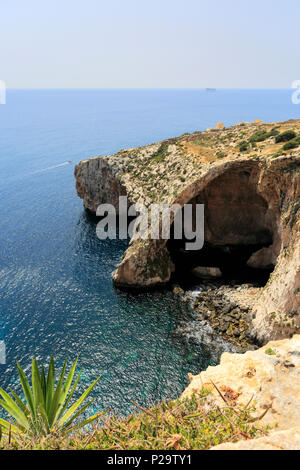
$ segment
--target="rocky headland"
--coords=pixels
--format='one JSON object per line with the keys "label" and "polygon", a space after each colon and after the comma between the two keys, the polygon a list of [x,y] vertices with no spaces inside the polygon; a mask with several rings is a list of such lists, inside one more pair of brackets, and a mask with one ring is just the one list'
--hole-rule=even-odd
{"label": "rocky headland", "polygon": [[[234,254],[227,262],[230,266],[231,260],[244,259],[246,266],[257,270],[270,269],[270,276],[265,285],[255,291],[249,292],[248,298],[252,296],[248,311],[248,318],[251,323],[251,333],[260,342],[292,336],[300,327],[300,130],[300,120],[266,124],[259,121],[252,123],[242,123],[226,129],[219,124],[217,129],[209,129],[204,132],[197,132],[139,148],[123,150],[112,156],[101,156],[82,161],[75,168],[76,187],[78,194],[83,200],[85,208],[95,213],[99,203],[112,203],[118,209],[119,195],[126,195],[130,203],[141,203],[148,206],[152,203],[178,204],[182,207],[188,203],[203,203],[205,207],[205,241],[209,247],[205,261],[209,265],[210,253],[214,264],[229,248]],[[121,263],[114,274],[114,281],[117,286],[140,288],[157,286],[169,283],[177,266],[177,271],[183,268],[187,258],[180,259],[180,250],[165,240],[149,240],[132,240]]]}
{"label": "rocky headland", "polygon": [[[229,351],[248,352],[244,355],[224,353],[220,365],[191,378],[191,384],[184,394],[189,394],[211,381],[226,389],[234,390],[242,401],[248,400],[253,395],[260,411],[269,410],[264,421],[279,425],[272,432],[273,440],[267,437],[257,444],[257,448],[299,448],[299,382],[300,336],[293,336],[300,331],[300,119],[277,123],[264,123],[258,120],[252,123],[243,123],[227,128],[220,123],[213,129],[187,134],[143,147],[123,150],[112,156],[100,156],[82,161],[75,168],[76,187],[86,209],[95,213],[99,204],[112,203],[118,211],[119,195],[127,196],[129,204],[141,203],[149,207],[153,202],[168,205],[205,204],[205,245],[201,252],[190,255],[174,240],[133,239],[113,277],[116,286],[128,288],[151,288],[173,283],[174,293],[190,304],[196,316],[191,329],[202,331],[207,324],[212,340],[216,335],[233,346]],[[195,291],[184,281],[193,278]],[[283,340],[259,349],[262,345],[275,340]],[[287,443],[280,447],[279,441]]]}

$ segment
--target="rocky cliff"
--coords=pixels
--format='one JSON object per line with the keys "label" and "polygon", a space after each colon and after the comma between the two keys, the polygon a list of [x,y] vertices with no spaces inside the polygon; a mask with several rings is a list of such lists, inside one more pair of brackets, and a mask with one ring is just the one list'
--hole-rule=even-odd
{"label": "rocky cliff", "polygon": [[[270,267],[273,271],[268,282],[255,298],[251,313],[253,330],[260,341],[290,336],[300,328],[300,121],[290,121],[274,124],[265,124],[260,121],[251,124],[244,123],[228,128],[209,129],[204,132],[197,132],[139,148],[123,150],[112,156],[101,156],[80,162],[75,169],[77,194],[84,200],[84,207],[94,213],[99,203],[111,203],[118,207],[118,195],[127,195],[130,203],[142,203],[148,206],[152,203],[178,204],[182,207],[186,204],[202,203],[205,207],[205,241],[211,247],[225,250],[229,247],[254,247],[247,261],[248,266],[261,269]],[[115,285],[130,287],[149,287],[167,283],[170,279],[176,263],[169,244],[166,240],[152,240],[132,240],[114,276]]]}
{"label": "rocky cliff", "polygon": [[[212,390],[209,396],[209,407],[224,407],[224,399],[230,403],[234,397],[234,405],[255,405],[259,424],[270,426],[270,434],[260,439],[240,442],[235,444],[230,443],[220,445],[214,449],[220,450],[239,449],[270,449],[274,450],[289,449],[299,450],[300,446],[300,336],[298,335],[292,338],[275,342],[271,342],[259,350],[255,351],[250,351],[243,355],[224,353],[218,366],[209,368],[197,376],[190,375],[190,385],[184,392],[183,397],[189,397],[203,388]],[[222,399],[219,392],[223,395]]]}

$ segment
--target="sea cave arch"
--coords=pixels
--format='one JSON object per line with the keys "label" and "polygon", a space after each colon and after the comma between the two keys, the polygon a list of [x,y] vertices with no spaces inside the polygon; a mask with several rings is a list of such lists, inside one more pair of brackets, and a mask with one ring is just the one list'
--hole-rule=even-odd
{"label": "sea cave arch", "polygon": [[[260,285],[265,285],[275,266],[281,247],[281,232],[278,216],[269,201],[274,199],[274,188],[262,186],[257,166],[248,164],[244,167],[231,168],[216,175],[207,182],[200,181],[199,184],[187,189],[182,195],[181,204],[184,212],[184,204],[192,204],[194,213],[196,204],[204,204],[204,247],[197,251],[185,251],[186,240],[183,235],[182,240],[174,240],[173,224],[171,231],[171,237],[166,246],[175,267],[173,277],[187,279],[196,267],[217,267],[221,271],[223,279],[236,279],[244,282],[252,279],[257,280]],[[196,229],[194,216],[193,224],[193,229]]]}

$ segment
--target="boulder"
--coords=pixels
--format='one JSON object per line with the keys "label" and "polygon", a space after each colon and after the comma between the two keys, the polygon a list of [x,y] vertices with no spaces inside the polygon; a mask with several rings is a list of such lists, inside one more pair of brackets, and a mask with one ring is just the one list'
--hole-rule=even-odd
{"label": "boulder", "polygon": [[220,269],[217,267],[200,267],[200,266],[195,268],[190,272],[196,277],[202,279],[217,279],[222,277],[222,273]]}

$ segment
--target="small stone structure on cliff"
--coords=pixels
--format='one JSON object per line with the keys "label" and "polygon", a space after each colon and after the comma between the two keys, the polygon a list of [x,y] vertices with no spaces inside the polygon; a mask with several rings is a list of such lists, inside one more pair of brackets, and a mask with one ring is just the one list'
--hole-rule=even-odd
{"label": "small stone structure on cliff", "polygon": [[[118,208],[119,195],[127,195],[130,204],[141,203],[148,206],[152,203],[178,204],[182,207],[188,203],[202,203],[205,207],[205,240],[213,249],[238,246],[253,247],[247,262],[248,266],[261,269],[271,267],[273,271],[267,284],[259,291],[252,308],[252,327],[258,340],[262,341],[289,336],[300,330],[300,120],[272,124],[256,121],[252,124],[243,123],[227,128],[210,129],[204,132],[197,132],[139,148],[123,150],[112,156],[101,156],[82,161],[75,168],[76,186],[78,194],[83,200],[85,208],[94,213],[100,203],[112,203]],[[161,285],[170,281],[175,266],[169,243],[165,240],[132,240],[114,275],[114,281],[117,286],[142,288]]]}

